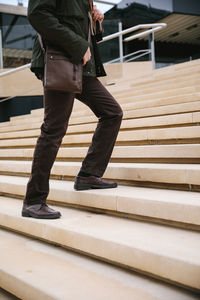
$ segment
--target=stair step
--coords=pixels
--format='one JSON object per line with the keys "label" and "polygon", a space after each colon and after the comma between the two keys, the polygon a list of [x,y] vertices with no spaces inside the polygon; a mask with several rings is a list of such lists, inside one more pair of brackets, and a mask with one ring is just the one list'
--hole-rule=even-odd
{"label": "stair step", "polygon": [[184,103],[192,102],[200,100],[200,93],[194,93],[192,94],[186,94],[183,96],[176,95],[178,96],[176,96],[163,98],[152,100],[140,101],[138,98],[138,101],[132,102],[133,99],[130,96],[129,100],[128,97],[126,103],[123,103],[122,107],[124,111],[129,110],[143,108],[168,105]]}
{"label": "stair step", "polygon": [[0,299],[3,300],[20,300],[20,299],[6,291],[0,288]]}
{"label": "stair step", "polygon": [[[193,113],[193,122],[199,122],[200,108],[200,101],[198,102],[185,103],[181,104],[167,105],[155,107],[144,108],[140,108],[129,110],[124,112],[124,120],[134,118],[140,118],[155,116],[159,116],[159,117],[171,114],[172,117],[177,114],[190,112]],[[24,130],[31,130],[40,128],[43,118],[41,115],[37,122],[33,123],[25,119],[23,124],[17,125],[13,125],[10,121],[6,126],[2,126],[3,123],[0,124],[0,133],[13,132]],[[89,121],[90,122],[96,123],[97,119],[93,116],[85,117],[81,116],[77,117],[75,116],[70,118],[70,124],[72,126],[76,125],[81,125],[85,123],[89,126],[91,125],[86,123]],[[136,122],[139,121],[140,123],[140,119],[137,119]],[[69,129],[70,131],[70,125]],[[145,118],[144,121],[145,123]]]}
{"label": "stair step", "polygon": [[[138,79],[131,82],[129,82],[129,88],[133,88],[137,90],[142,87],[145,90],[151,88],[157,89],[159,86],[163,89],[167,88],[168,85],[169,89],[175,87],[179,88],[183,87],[188,86],[189,83],[191,86],[200,79],[200,74],[198,73],[193,73],[189,72],[191,73],[186,74],[183,76],[178,76],[175,78],[169,78],[161,81],[153,80],[150,78],[149,79],[145,81],[145,80]],[[118,84],[117,88],[118,87],[120,86],[120,82],[117,82]],[[114,87],[109,87],[112,88],[114,91]],[[117,89],[116,89],[117,91],[119,90]]]}
{"label": "stair step", "polygon": [[[157,99],[153,99],[141,101],[138,97],[138,101],[133,101],[133,97],[127,98],[127,99],[126,103],[122,103],[122,107],[124,112],[124,118],[126,118],[126,112],[130,110],[134,110],[138,109],[154,107],[163,106],[186,103],[195,102],[200,100],[200,93],[195,93],[191,94],[186,94],[182,96],[176,95],[176,96]],[[89,109],[84,106],[80,109],[85,112],[83,119],[85,123],[88,122],[93,122],[97,120],[97,119],[92,113]],[[70,121],[71,124],[78,123],[76,122],[82,123],[83,121],[76,117],[76,111],[74,111],[74,115],[71,116]],[[43,120],[43,116],[38,117],[30,118],[29,121],[34,122],[40,122]],[[10,123],[13,125],[21,124],[21,120],[16,120]],[[25,124],[28,121],[24,120]]]}
{"label": "stair step", "polygon": [[199,78],[196,78],[196,76],[193,76],[189,77],[184,80],[177,82],[168,83],[165,81],[162,83],[157,84],[144,87],[142,90],[141,87],[137,88],[137,86],[133,88],[129,87],[129,86],[120,91],[120,90],[115,91],[115,88],[112,89],[111,93],[115,96],[122,96],[128,94],[132,92],[132,95],[142,95],[146,94],[151,93],[162,91],[169,91],[169,90],[173,91],[185,88],[192,87],[199,85],[200,81],[200,75]]}
{"label": "stair step", "polygon": [[117,85],[121,85],[125,84],[125,85],[129,84],[133,86],[142,85],[156,84],[157,85],[164,82],[164,81],[173,82],[178,82],[178,79],[185,80],[183,79],[193,76],[197,76],[195,77],[199,78],[199,69],[198,65],[190,65],[185,68],[179,69],[178,69],[167,67],[154,70],[153,69],[151,73],[141,75],[136,78],[126,78],[116,79],[115,81]]}
{"label": "stair step", "polygon": [[161,83],[164,81],[171,81],[171,82],[180,80],[186,78],[191,75],[196,75],[196,76],[198,79],[200,75],[200,71],[198,66],[192,66],[184,70],[178,70],[172,73],[170,69],[168,73],[166,69],[161,70],[161,72],[158,70],[149,75],[145,76],[142,77],[134,80],[131,85],[132,87],[140,85],[144,85],[156,83],[157,84]]}
{"label": "stair step", "polygon": [[[133,105],[132,110],[129,104],[128,106],[128,110],[124,110],[124,114],[123,119],[139,118],[148,117],[159,115],[178,114],[186,112],[199,112],[200,110],[200,101],[196,101],[187,103],[180,103],[170,104],[162,102],[159,101],[158,105],[157,106],[157,102],[152,101],[148,101],[148,106],[146,102],[139,102],[131,104]],[[90,111],[82,109],[81,111],[77,111],[73,113],[72,117],[70,119],[70,125],[76,125],[76,124],[96,122],[97,120]]]}
{"label": "stair step", "polygon": [[[31,113],[27,113],[23,115],[21,115],[10,117],[10,121],[21,120],[21,121],[26,118],[27,119],[31,117]],[[35,110],[39,110],[41,109],[37,109]],[[44,109],[40,110],[43,111],[43,110]]]}
{"label": "stair step", "polygon": [[[200,185],[200,164],[166,164],[138,163],[110,163],[104,175],[104,178],[125,181],[131,183],[131,181],[138,182],[151,182],[164,183],[180,185]],[[30,174],[32,162],[30,161],[18,161],[0,160],[0,173],[16,175],[15,174],[25,175],[23,174]],[[81,166],[81,162],[60,162],[56,161],[53,166],[50,174],[59,178],[63,178],[72,177],[76,176]]]}
{"label": "stair step", "polygon": [[20,124],[22,125],[12,125],[9,123],[6,127],[2,126],[3,123],[0,123],[0,133],[4,133],[13,132],[24,130],[26,131],[27,130],[31,130],[38,129],[41,125],[40,121],[35,123],[30,123],[32,124],[24,123]]}
{"label": "stair step", "polygon": [[[145,100],[141,101],[140,97],[139,96],[136,102],[133,98],[134,97],[127,97],[126,99],[126,103],[122,103],[122,107],[124,111],[129,110],[159,106],[176,104],[192,102],[200,100],[200,94],[199,92],[197,93],[187,94],[181,95],[177,95],[175,96],[162,98]],[[11,120],[10,125],[17,125],[29,122],[33,123],[37,122],[41,122],[43,120],[43,116],[36,116],[32,117],[32,116],[28,118],[23,120],[19,119],[20,120]],[[91,111],[84,105],[85,106],[81,105],[81,110],[82,108],[88,112],[87,114],[88,116],[88,113],[92,115]],[[5,127],[9,124],[5,124],[1,123],[4,124],[0,127]],[[70,118],[73,119],[73,116]]]}
{"label": "stair step", "polygon": [[[161,129],[152,129],[132,131],[123,131],[119,132],[117,139],[117,144],[124,143],[127,145],[131,145],[132,143],[139,144],[142,142],[148,142],[156,140],[160,142],[170,140],[168,141],[175,140],[177,144],[179,139],[180,143],[187,142],[187,138],[190,142],[193,139],[200,139],[200,126],[192,126],[188,127],[169,128]],[[92,133],[88,134],[67,135],[63,138],[62,142],[62,146],[74,145],[79,146],[85,145],[89,145],[91,142],[93,134]],[[12,139],[0,140],[0,148],[17,147],[34,147],[38,138],[22,138],[20,139]]]}
{"label": "stair step", "polygon": [[0,133],[0,139],[1,141],[5,139],[13,139],[24,138],[33,137],[37,137],[39,136],[41,131],[39,130],[41,129],[29,129],[31,130],[26,129],[28,130],[14,131],[15,132],[11,131],[11,132]]}
{"label": "stair step", "polygon": [[176,114],[187,112],[195,112],[195,114],[199,114],[200,108],[200,101],[196,101],[198,102],[185,103],[168,105],[163,105],[155,107],[142,108],[138,108],[134,110],[126,111],[124,113],[124,119],[137,118],[155,116],[159,116],[171,114],[171,115]]}
{"label": "stair step", "polygon": [[[48,197],[48,200],[65,205],[91,209],[96,210],[101,210],[110,214],[116,214],[131,218],[149,219],[154,222],[171,224],[173,223],[178,226],[200,230],[200,221],[199,217],[200,213],[200,194],[197,192],[193,192],[170,190],[135,187],[120,186],[116,189],[80,191],[81,192],[74,191],[73,186],[73,182],[68,181],[50,180],[50,193]],[[24,197],[28,180],[28,178],[22,177],[0,175],[0,193],[6,195],[8,194],[20,197]]]}
{"label": "stair step", "polygon": [[116,97],[119,102],[122,103],[126,103],[128,98],[128,103],[131,98],[133,102],[138,101],[142,101],[154,99],[158,99],[172,97],[179,97],[184,96],[187,94],[199,93],[200,92],[200,88],[198,86],[196,87],[189,87],[173,90],[169,89],[165,91],[162,91],[160,88],[160,91],[145,94],[145,93],[139,95],[135,95],[133,91],[129,90],[131,91],[128,93],[127,92]]}
{"label": "stair step", "polygon": [[152,276],[178,284],[192,289],[198,291],[200,290],[200,251],[199,253],[200,242],[199,233],[160,225],[137,221],[122,219],[114,217],[85,212],[67,208],[55,207],[55,209],[61,211],[62,217],[60,220],[40,220],[28,218],[23,218],[20,216],[21,208],[21,201],[9,198],[1,198],[0,205],[0,223],[3,227],[53,243],[60,245],[114,264],[122,266],[129,269],[138,270]]}
{"label": "stair step", "polygon": [[[185,62],[173,65],[174,69],[177,70],[181,70],[187,68],[187,66],[197,66],[198,68],[200,60],[200,59],[196,59],[188,62]],[[168,66],[167,68],[172,68],[172,66]]]}
{"label": "stair step", "polygon": [[187,74],[189,75],[180,78],[178,77],[174,79],[168,79],[160,81],[149,82],[147,79],[146,83],[143,79],[142,83],[142,85],[138,79],[137,80],[138,85],[137,83],[133,88],[133,83],[136,79],[132,80],[121,81],[123,82],[117,80],[115,84],[116,85],[106,86],[106,87],[109,91],[109,92],[115,96],[119,95],[119,96],[124,94],[124,92],[129,91],[132,89],[133,94],[141,94],[141,91],[144,91],[144,93],[154,92],[161,90],[180,89],[178,88],[191,87],[197,85],[198,85],[200,78],[200,74]]}
{"label": "stair step", "polygon": [[[171,160],[171,158],[174,162],[185,159],[184,160],[185,163],[191,161],[195,163],[200,163],[200,144],[177,144],[175,145],[156,145],[134,146],[115,146],[113,153],[111,158],[114,160],[130,162],[134,162],[136,159],[138,163],[140,160],[145,159],[149,162],[153,160],[159,162],[159,160]],[[83,159],[88,151],[88,147],[71,147],[67,148],[61,147],[58,152],[57,158],[61,160],[65,160]],[[0,149],[0,159],[32,159],[33,155],[34,149],[21,148],[23,149]]]}
{"label": "stair step", "polygon": [[[114,85],[115,90],[120,90],[120,86],[124,86],[126,87],[134,83],[135,84],[134,88],[141,84],[144,86],[149,85],[157,85],[161,84],[166,81],[169,86],[169,82],[173,83],[176,82],[178,86],[181,82],[192,77],[195,78],[199,78],[199,68],[198,64],[195,65],[188,65],[185,67],[181,67],[180,69],[176,69],[176,65],[172,67],[167,67],[160,69],[153,70],[153,71],[147,74],[143,74],[139,76],[136,77],[138,78],[124,78],[116,79],[115,82],[115,87]],[[109,89],[113,89],[113,86],[109,86]],[[179,64],[182,65],[184,64]],[[180,79],[182,80],[177,80]]]}
{"label": "stair step", "polygon": [[[84,300],[104,300],[111,299],[122,300],[120,299],[128,300],[134,298],[138,300],[152,300],[156,299],[161,300],[171,299],[176,300],[196,300],[198,296],[190,292],[177,287],[172,287],[168,284],[162,283],[154,279],[150,279],[141,275],[121,269],[82,255],[77,254],[33,239],[29,237],[21,236],[18,234],[0,230],[0,251],[2,260],[1,267],[1,285],[22,299],[29,300],[57,299],[62,300],[66,299],[71,300],[79,299]],[[1,298],[2,300],[15,299],[17,298]],[[15,249],[15,255],[13,255],[13,249]]]}
{"label": "stair step", "polygon": [[31,116],[36,116],[40,115],[44,113],[44,108],[39,108],[41,109],[37,109],[31,110]]}
{"label": "stair step", "polygon": [[[170,126],[191,124],[195,124],[200,122],[200,112],[191,113],[179,114],[170,115],[154,117],[149,117],[137,119],[133,119],[123,120],[121,126],[121,130],[129,129],[133,129],[153,127],[161,127]],[[17,139],[17,138],[32,137],[37,137],[40,133],[40,129],[32,129],[28,130],[28,127],[27,130],[15,131],[4,133],[0,133],[0,140],[12,138]],[[96,123],[90,123],[92,124],[71,125],[68,127],[67,134],[93,132],[96,127]]]}

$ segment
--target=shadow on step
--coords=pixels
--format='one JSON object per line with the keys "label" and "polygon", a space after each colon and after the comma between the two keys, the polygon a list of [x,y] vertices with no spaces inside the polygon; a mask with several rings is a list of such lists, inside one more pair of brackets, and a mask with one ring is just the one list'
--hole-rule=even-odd
{"label": "shadow on step", "polygon": [[3,300],[20,300],[20,299],[11,294],[4,290],[0,288],[0,299]]}

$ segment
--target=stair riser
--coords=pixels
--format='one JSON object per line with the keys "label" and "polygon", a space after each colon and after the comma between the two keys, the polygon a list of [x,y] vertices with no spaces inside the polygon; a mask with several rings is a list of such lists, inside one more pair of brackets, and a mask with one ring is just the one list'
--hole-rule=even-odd
{"label": "stair riser", "polygon": [[117,96],[117,100],[121,103],[126,103],[130,100],[132,99],[133,102],[142,101],[146,101],[164,98],[170,97],[183,96],[186,94],[200,93],[200,89],[199,87],[195,87],[193,88],[182,89],[179,91],[180,90],[174,91],[169,91],[171,90],[166,91],[149,94],[134,95],[134,93],[130,91],[130,92],[123,95]]}
{"label": "stair riser", "polygon": [[[113,151],[112,158],[118,160],[123,161],[129,161],[137,159],[150,159],[148,160],[154,159],[156,160],[161,159],[170,161],[171,159],[179,161],[185,159],[186,161],[190,160],[199,163],[200,157],[200,145],[196,144],[196,145],[186,145],[174,145],[142,146],[116,146]],[[34,149],[0,149],[0,159],[32,159],[33,155]],[[58,152],[57,158],[61,160],[66,160],[83,159],[87,153],[88,149],[83,147],[78,148],[72,147],[74,148],[60,148]]]}
{"label": "stair riser", "polygon": [[198,101],[196,102],[186,103],[180,104],[161,106],[147,108],[143,108],[135,110],[125,111],[124,114],[124,119],[138,118],[143,117],[161,116],[168,115],[173,115],[187,112],[191,112],[195,114],[199,114],[200,108],[200,101]]}
{"label": "stair riser", "polygon": [[[108,167],[104,175],[104,178],[118,180],[122,180],[131,183],[131,181],[137,182],[148,182],[152,183],[154,182],[166,184],[195,185],[200,185],[199,179],[200,177],[200,168],[187,167],[183,167],[178,165],[166,167],[165,165],[156,167],[156,165],[152,166],[148,165],[145,167],[134,165],[131,167],[119,164],[113,164],[111,163]],[[14,175],[19,174],[22,176],[30,174],[32,162],[23,162],[18,161],[17,163],[10,161],[0,161],[0,174],[9,174]],[[55,163],[52,168],[51,175],[59,179],[60,178],[75,177],[79,171],[81,165],[80,163],[68,164],[63,163],[63,165]]]}
{"label": "stair riser", "polygon": [[[158,300],[164,300],[164,297],[170,293],[172,299],[178,300],[181,295],[190,294],[185,300],[196,300],[193,295],[181,289],[173,288],[173,290],[168,286],[155,280],[148,281],[149,279],[136,274],[98,261],[90,258],[85,257],[46,243],[27,237],[15,233],[11,233],[1,229],[0,234],[1,245],[0,249],[1,263],[0,278],[1,276],[1,285],[7,290],[24,300],[34,300],[77,299],[93,300],[112,299],[118,300],[125,299],[131,299],[133,295],[142,300],[155,300],[156,289],[161,289]],[[18,300],[13,296],[7,296],[0,288],[0,300]],[[151,288],[147,291],[145,288],[147,282]],[[13,256],[13,248],[15,252]],[[84,285],[80,284],[84,281]],[[97,293],[100,289],[101,293]],[[4,251],[7,244],[7,249]],[[79,288],[76,287],[79,283]]]}
{"label": "stair riser", "polygon": [[[184,103],[196,101],[200,101],[200,94],[198,93],[192,93],[194,94],[182,95],[183,96],[177,95],[173,97],[160,98],[155,100],[150,98],[147,100],[141,100],[139,96],[139,98],[134,100],[132,97],[128,98],[122,103],[122,107],[124,111],[133,109],[146,108],[155,106],[166,105]],[[9,125],[18,125],[24,123],[30,122],[33,123],[38,122],[42,122],[43,118],[44,117],[31,117],[27,119],[29,120],[14,120],[9,123]],[[3,124],[3,128],[4,127],[8,126],[8,124]],[[93,114],[87,109],[86,111],[91,114]],[[94,121],[95,120],[97,118],[93,117]],[[73,120],[73,117],[70,119]],[[121,103],[120,100],[119,103]]]}
{"label": "stair riser", "polygon": [[198,95],[193,94],[193,95],[184,96],[180,98],[178,96],[169,98],[155,100],[141,101],[127,103],[122,106],[124,111],[132,110],[135,109],[148,108],[153,107],[170,105],[186,103],[197,101],[199,102],[200,100],[200,95],[196,94]]}
{"label": "stair riser", "polygon": [[191,67],[193,68],[188,68],[188,69],[184,71],[182,70],[177,71],[173,73],[169,72],[170,73],[166,73],[160,74],[158,71],[156,75],[155,73],[150,76],[147,76],[143,78],[142,77],[135,80],[134,83],[131,84],[132,87],[144,85],[142,86],[148,86],[153,84],[158,85],[159,85],[160,82],[162,84],[163,82],[172,83],[177,81],[184,80],[189,77],[192,76],[198,78],[199,78],[200,74],[200,72],[198,68],[196,67]]}
{"label": "stair riser", "polygon": [[[159,86],[164,87],[168,86],[171,87],[176,86],[177,88],[189,86],[188,85],[187,83],[191,82],[190,86],[194,85],[192,84],[196,79],[197,81],[200,79],[200,75],[199,72],[188,72],[186,75],[186,73],[181,76],[181,74],[176,74],[176,76],[169,77],[161,80],[156,80],[158,79],[158,75],[156,79],[154,76],[152,76],[147,78],[143,78],[141,77],[135,80],[134,83],[131,81],[126,82],[127,85],[132,87],[134,86],[138,91],[139,87],[143,86],[143,88],[147,88],[149,89],[154,88],[158,88]],[[120,86],[121,81],[117,82]],[[114,87],[113,87],[114,89],[116,88]]]}
{"label": "stair riser", "polygon": [[131,90],[132,90],[132,95],[142,95],[146,94],[157,93],[161,91],[166,92],[170,90],[173,91],[181,89],[194,87],[199,85],[200,83],[200,77],[198,78],[194,77],[196,78],[189,79],[185,81],[182,81],[175,83],[168,84],[165,82],[161,84],[157,85],[150,85],[149,87],[139,88],[136,87],[133,89],[130,89],[128,86],[127,89],[123,89],[122,91],[117,91],[115,93],[113,89],[113,95],[116,97],[122,97],[127,95],[131,93]]}
{"label": "stair riser", "polygon": [[[200,121],[200,112],[193,112],[195,113],[176,114],[157,117],[151,117],[147,118],[135,119],[123,120],[120,128],[121,130],[130,129],[141,129],[146,127],[157,128],[167,127],[168,128],[174,126],[186,126],[189,124],[193,125],[197,125]],[[0,133],[0,140],[12,138],[16,139],[19,138],[37,137],[40,133],[40,129],[33,130],[26,128],[28,130],[17,131],[4,133]],[[89,132],[94,132],[97,125],[97,122],[92,124],[85,124],[73,126],[69,126],[67,130],[67,134],[76,134],[81,133],[81,134]]]}
{"label": "stair riser", "polygon": [[[195,117],[195,115],[199,116],[200,106],[200,101],[195,102],[171,105],[165,105],[146,108],[139,108],[135,110],[134,109],[132,110],[124,111],[124,119],[139,118],[143,117],[158,116],[164,116],[164,115],[181,113],[190,112],[194,112],[194,114],[193,121],[194,121],[198,122],[199,118],[200,117]],[[31,123],[26,121],[23,125],[12,125],[10,124],[6,126],[0,126],[0,133],[20,131],[19,130],[37,129],[41,126],[41,122],[37,122],[32,124]],[[96,118],[92,117],[82,118],[73,117],[75,118],[70,118],[70,125],[74,125],[87,123],[88,122],[92,122],[96,123],[97,122]]]}
{"label": "stair riser", "polygon": [[93,237],[85,234],[81,234],[72,228],[63,230],[59,227],[51,227],[41,226],[42,222],[36,222],[32,220],[21,218],[0,213],[1,226],[14,230],[21,233],[42,239],[51,243],[55,243],[63,246],[105,261],[127,268],[139,270],[146,274],[161,278],[168,281],[169,280],[175,283],[194,289],[199,289],[200,268],[196,265],[190,264],[186,262],[175,260],[169,257],[160,256],[150,251],[149,252],[139,249],[116,243],[102,239]]}
{"label": "stair riser", "polygon": [[[30,300],[36,300],[34,299],[43,300],[41,299],[50,300],[54,300],[55,298],[40,290],[35,287],[30,285],[29,283],[17,276],[13,276],[8,272],[1,270],[0,269],[1,286],[3,289],[14,295],[16,295],[17,299]],[[10,298],[5,297],[7,298],[2,298],[2,300],[5,300]]]}
{"label": "stair riser", "polygon": [[[84,208],[88,208],[93,210],[102,211],[109,213],[113,213],[120,216],[127,216],[130,218],[138,218],[142,220],[149,220],[157,223],[174,224],[178,227],[185,228],[192,228],[196,230],[200,230],[200,222],[199,218],[200,210],[200,204],[195,200],[190,204],[190,197],[188,192],[188,202],[182,203],[178,201],[174,202],[161,201],[155,198],[149,199],[147,198],[135,195],[116,195],[109,191],[102,191],[103,193],[98,194],[92,191],[74,192],[73,187],[73,183],[67,188],[64,190],[54,187],[54,183],[52,181],[48,200],[55,203],[59,203],[76,207]],[[0,181],[0,194],[5,195],[16,196],[22,198],[24,197],[26,190],[26,183],[28,179],[21,184],[14,184],[4,181]],[[195,193],[195,199],[199,196]]]}
{"label": "stair riser", "polygon": [[[140,144],[140,142],[148,144],[156,143],[157,140],[161,145],[163,140],[165,144],[169,140],[170,145],[175,139],[175,143],[192,143],[189,141],[193,141],[193,143],[200,143],[200,126],[191,127],[172,128],[162,129],[136,130],[135,132],[131,131],[124,131],[119,133],[117,140],[117,144],[124,144],[128,145],[135,144]],[[91,142],[93,134],[85,134],[83,135],[68,135],[64,137],[62,142],[62,146],[75,146],[80,147],[84,145],[89,145]],[[0,148],[25,147],[34,147],[37,141],[37,138],[28,138],[24,139],[14,139],[0,140]]]}

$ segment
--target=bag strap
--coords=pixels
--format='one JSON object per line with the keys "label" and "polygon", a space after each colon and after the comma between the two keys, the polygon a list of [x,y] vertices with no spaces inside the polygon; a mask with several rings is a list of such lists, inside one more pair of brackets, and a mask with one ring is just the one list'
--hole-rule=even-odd
{"label": "bag strap", "polygon": [[42,50],[45,55],[45,50],[44,46],[41,35],[38,33],[37,32],[38,39]]}
{"label": "bag strap", "polygon": [[89,1],[90,9],[91,12],[93,8],[93,2],[91,0],[87,0]]}
{"label": "bag strap", "polygon": [[98,25],[101,32],[103,31],[102,22],[103,21],[98,21],[94,22],[93,19],[92,15],[93,5],[93,0],[88,0],[90,6],[90,10],[88,14],[89,14],[90,23],[91,31],[92,35],[96,35],[97,29],[97,27]]}

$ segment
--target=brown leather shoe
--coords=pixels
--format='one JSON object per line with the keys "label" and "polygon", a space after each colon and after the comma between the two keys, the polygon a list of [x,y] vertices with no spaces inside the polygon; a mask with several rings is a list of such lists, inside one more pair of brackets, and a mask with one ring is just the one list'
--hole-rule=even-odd
{"label": "brown leather shoe", "polygon": [[110,181],[103,180],[102,178],[97,177],[93,176],[85,177],[81,176],[77,176],[75,179],[74,188],[76,190],[80,190],[97,189],[115,188],[117,187],[117,183]]}
{"label": "brown leather shoe", "polygon": [[56,219],[61,217],[61,216],[60,212],[54,210],[48,207],[47,204],[42,203],[44,204],[40,204],[30,205],[24,204],[22,210],[22,216],[25,217],[30,217],[40,219]]}

